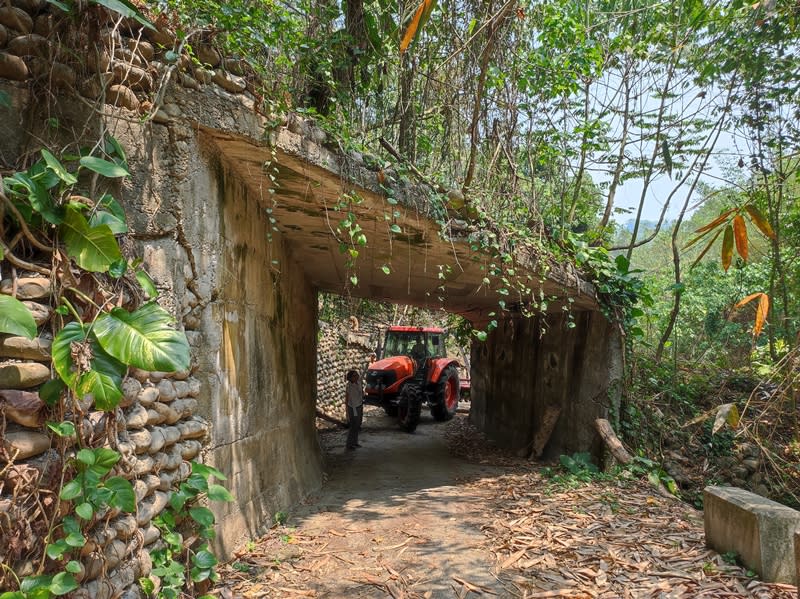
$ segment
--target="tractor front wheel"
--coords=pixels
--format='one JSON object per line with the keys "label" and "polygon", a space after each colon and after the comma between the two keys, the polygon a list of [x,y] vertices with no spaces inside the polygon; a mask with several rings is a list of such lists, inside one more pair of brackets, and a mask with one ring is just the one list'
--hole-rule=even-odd
{"label": "tractor front wheel", "polygon": [[452,419],[456,412],[458,405],[460,390],[460,384],[458,372],[455,365],[450,365],[442,372],[438,382],[437,381],[434,403],[431,408],[431,413],[435,420],[440,421],[446,421]]}
{"label": "tractor front wheel", "polygon": [[400,427],[407,432],[411,433],[414,432],[419,422],[421,414],[421,397],[419,388],[415,385],[411,384],[406,384],[402,390],[397,408]]}

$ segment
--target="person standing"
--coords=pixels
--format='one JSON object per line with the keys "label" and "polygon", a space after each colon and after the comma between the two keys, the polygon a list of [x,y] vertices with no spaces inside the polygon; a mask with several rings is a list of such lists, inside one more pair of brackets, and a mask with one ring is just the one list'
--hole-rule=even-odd
{"label": "person standing", "polygon": [[363,417],[363,391],[358,372],[354,370],[350,370],[347,374],[346,397],[346,406],[349,424],[347,443],[347,449],[352,450],[361,446],[358,442],[358,436]]}

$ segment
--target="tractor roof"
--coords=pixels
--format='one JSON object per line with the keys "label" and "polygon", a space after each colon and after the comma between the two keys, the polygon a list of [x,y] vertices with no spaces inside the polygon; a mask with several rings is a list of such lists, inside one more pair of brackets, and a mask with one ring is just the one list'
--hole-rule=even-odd
{"label": "tractor roof", "polygon": [[403,326],[392,326],[388,328],[388,332],[419,332],[438,333],[442,333],[445,331],[441,328],[435,327],[425,327]]}

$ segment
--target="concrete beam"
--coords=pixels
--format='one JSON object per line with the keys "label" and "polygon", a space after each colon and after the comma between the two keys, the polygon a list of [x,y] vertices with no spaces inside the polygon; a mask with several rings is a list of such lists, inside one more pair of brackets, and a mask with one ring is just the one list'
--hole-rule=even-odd
{"label": "concrete beam", "polygon": [[704,491],[704,524],[707,546],[720,553],[735,552],[742,564],[756,572],[763,581],[797,584],[799,577],[795,560],[795,539],[800,538],[800,512],[751,492],[735,487],[708,486]]}

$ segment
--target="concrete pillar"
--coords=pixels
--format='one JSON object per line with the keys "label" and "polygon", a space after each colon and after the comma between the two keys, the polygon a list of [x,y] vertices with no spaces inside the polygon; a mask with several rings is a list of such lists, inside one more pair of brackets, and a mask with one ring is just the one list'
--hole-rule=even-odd
{"label": "concrete pillar", "polygon": [[485,342],[474,342],[472,348],[472,422],[490,438],[503,446],[520,449],[529,445],[549,406],[558,407],[561,412],[555,429],[545,449],[545,457],[582,451],[599,452],[599,443],[593,424],[595,417],[608,417],[608,410],[619,393],[622,374],[622,345],[617,330],[598,312],[583,311],[574,313],[571,321],[567,313],[549,314],[532,318],[516,316],[504,321],[490,334]]}

